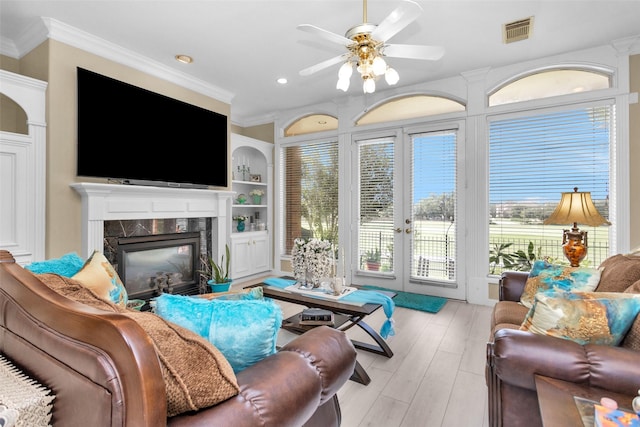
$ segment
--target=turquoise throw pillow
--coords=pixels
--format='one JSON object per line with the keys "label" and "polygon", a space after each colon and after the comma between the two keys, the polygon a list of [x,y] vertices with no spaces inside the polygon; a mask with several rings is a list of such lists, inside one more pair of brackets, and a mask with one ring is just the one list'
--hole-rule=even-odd
{"label": "turquoise throw pillow", "polygon": [[282,311],[278,304],[269,299],[228,300],[214,299],[209,300],[197,297],[179,295],[163,294],[155,299],[155,313],[167,320],[193,331],[209,340],[226,358],[236,374],[266,357],[276,352],[277,335],[282,322]]}
{"label": "turquoise throw pillow", "polygon": [[546,335],[569,340],[582,344],[619,345],[631,327],[640,311],[640,295],[623,293],[566,291],[546,291],[536,294],[534,303],[519,329],[542,335]]}
{"label": "turquoise throw pillow", "polygon": [[84,265],[85,261],[74,252],[72,253],[67,253],[59,258],[42,261],[34,262],[24,267],[35,274],[40,274],[53,273],[65,277],[71,277],[77,273]]}
{"label": "turquoise throw pillow", "polygon": [[271,299],[261,300],[212,300],[212,314],[208,340],[224,354],[236,373],[258,362],[268,356],[276,352],[276,342],[283,315],[280,307]]}
{"label": "turquoise throw pillow", "polygon": [[211,306],[210,301],[200,298],[164,293],[154,299],[155,305],[154,312],[166,320],[179,325],[194,332],[207,339],[209,334],[209,327],[211,319]]}

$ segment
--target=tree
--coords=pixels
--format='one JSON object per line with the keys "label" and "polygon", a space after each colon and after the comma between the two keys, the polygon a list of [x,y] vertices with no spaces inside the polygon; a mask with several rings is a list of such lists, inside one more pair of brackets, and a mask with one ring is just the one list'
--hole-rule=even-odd
{"label": "tree", "polygon": [[393,156],[388,153],[389,150],[394,150],[392,144],[383,143],[381,144],[368,144],[361,147],[360,158],[360,179],[362,184],[360,186],[360,218],[362,222],[386,216],[388,215],[388,208],[393,206]]}
{"label": "tree", "polygon": [[427,198],[420,200],[415,207],[414,216],[422,219],[439,220],[453,221],[455,218],[454,192],[448,192],[450,193],[432,194]]}
{"label": "tree", "polygon": [[316,238],[337,242],[338,236],[338,176],[336,172],[338,168],[337,150],[330,150],[325,158],[314,157],[309,162],[302,164],[302,176],[301,215],[307,222],[311,228],[312,236]]}

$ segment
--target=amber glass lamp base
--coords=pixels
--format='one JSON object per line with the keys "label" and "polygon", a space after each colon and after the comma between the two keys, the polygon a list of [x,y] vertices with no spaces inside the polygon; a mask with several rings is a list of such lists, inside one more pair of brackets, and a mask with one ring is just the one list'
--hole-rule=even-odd
{"label": "amber glass lamp base", "polygon": [[587,247],[586,242],[583,244],[583,233],[586,241],[586,232],[571,232],[565,229],[563,249],[564,254],[570,263],[571,267],[579,267],[580,262],[587,256]]}

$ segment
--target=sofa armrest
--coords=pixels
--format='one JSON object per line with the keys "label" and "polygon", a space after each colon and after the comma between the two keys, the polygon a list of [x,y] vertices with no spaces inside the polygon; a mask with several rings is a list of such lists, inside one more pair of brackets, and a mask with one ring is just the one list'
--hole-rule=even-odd
{"label": "sofa armrest", "polygon": [[168,420],[168,426],[201,426],[220,425],[220,420],[224,420],[224,425],[239,427],[277,426],[286,427],[300,427],[312,416],[319,406],[329,401],[352,374],[355,366],[356,354],[355,348],[344,332],[324,326],[320,326],[309,331],[285,345],[276,353],[238,373],[237,378],[241,390],[238,395],[224,402],[193,414],[182,414]]}
{"label": "sofa armrest", "polygon": [[504,329],[497,332],[493,343],[489,344],[489,362],[494,373],[501,381],[518,387],[535,390],[535,374],[576,383],[587,383],[591,386],[630,395],[636,394],[639,386],[640,370],[640,352],[618,347],[599,345],[581,345],[569,340],[533,334],[526,331]]}
{"label": "sofa armrest", "polygon": [[499,301],[519,301],[524,289],[529,273],[521,271],[504,271],[499,280]]}

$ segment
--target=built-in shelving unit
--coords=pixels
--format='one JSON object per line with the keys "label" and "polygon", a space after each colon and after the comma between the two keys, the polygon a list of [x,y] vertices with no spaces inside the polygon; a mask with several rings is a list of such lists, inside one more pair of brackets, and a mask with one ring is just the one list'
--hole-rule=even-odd
{"label": "built-in shelving unit", "polygon": [[[231,208],[231,218],[242,216],[247,218],[244,231],[238,231],[238,221],[233,219],[230,237],[231,243],[230,247],[232,254],[231,277],[235,280],[268,271],[272,269],[271,247],[272,211],[273,192],[272,187],[273,161],[273,144],[232,133],[231,137],[232,153],[232,168],[233,176],[232,180],[233,202]],[[254,200],[251,192],[263,192],[259,200]]]}

